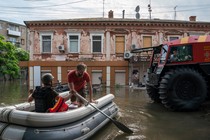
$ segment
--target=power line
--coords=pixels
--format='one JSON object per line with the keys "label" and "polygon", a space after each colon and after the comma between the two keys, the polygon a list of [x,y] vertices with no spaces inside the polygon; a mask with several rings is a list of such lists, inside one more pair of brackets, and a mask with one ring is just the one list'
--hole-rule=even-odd
{"label": "power line", "polygon": [[[72,14],[73,16],[81,14],[81,16],[88,16],[92,15],[93,16],[100,15],[100,12],[97,12],[97,9],[101,9],[101,2],[100,5],[95,5],[94,9],[90,7],[89,9],[82,8],[82,12],[81,13],[81,9],[78,9],[74,8],[74,10],[69,10],[69,8],[57,8],[55,7],[59,6],[76,3],[87,1],[89,0],[77,0],[79,1],[65,3],[61,4],[52,5],[44,6],[34,6],[33,8],[35,9],[36,7],[36,11],[32,11],[32,10],[26,12],[24,8],[28,9],[33,7],[22,7],[4,6],[0,9],[2,15],[0,16],[7,15],[19,14],[19,16],[24,15],[24,16],[33,14],[36,16],[36,14],[40,14],[38,15],[37,16],[46,16],[44,15],[56,16],[62,14],[67,14],[71,15]],[[176,12],[177,14],[177,12],[182,13],[180,12],[196,11],[201,10],[208,9],[210,6],[209,4],[205,5],[188,5],[186,8],[184,5],[180,6],[179,5],[179,10],[176,9],[176,11],[172,10],[166,10],[167,11],[161,10],[163,11],[157,10],[161,7],[153,6],[153,15],[162,14],[162,13],[166,14],[167,13],[168,14]],[[128,10],[124,9],[127,11],[125,15],[128,16],[133,17],[134,12],[133,10],[134,8],[130,6],[126,6]],[[140,11],[145,11],[145,12],[141,12],[141,15],[144,17],[148,16],[148,12],[146,12],[146,9]],[[120,18],[122,16],[121,9],[120,12],[116,10],[115,13],[115,15],[119,15]],[[103,18],[105,14],[103,9]],[[169,9],[171,8],[167,6],[167,9]],[[181,8],[182,8],[185,7],[185,9],[180,9]],[[88,10],[88,13],[84,12]],[[96,12],[93,11],[96,10]],[[177,16],[173,15],[175,16],[174,18]],[[131,11],[133,12],[128,12]],[[63,13],[58,13],[61,12]]]}
{"label": "power line", "polygon": [[[210,4],[206,4],[204,5],[178,5],[176,6],[183,8],[181,7],[186,8],[191,7],[189,8],[196,7],[206,7],[210,6]],[[153,5],[153,8],[160,8],[158,9],[163,8],[172,8],[175,6],[173,5],[159,5],[157,6]],[[146,7],[145,6],[145,8],[146,8]]]}
{"label": "power line", "polygon": [[[36,12],[27,11],[28,12],[26,13],[26,11],[24,11],[24,9],[16,10],[4,9],[6,10],[1,10],[0,9],[1,13],[6,13],[11,12],[9,13],[13,12],[17,12],[21,14],[22,11],[23,14],[27,14],[32,13],[37,13],[45,11],[48,12],[47,10],[51,10],[50,12],[58,11],[67,12],[67,13],[70,12],[78,12],[78,10],[74,9],[76,10],[62,9],[55,9],[50,8],[46,9],[38,9],[40,10],[38,11],[34,11]],[[176,12],[180,12],[193,11],[202,9],[204,8],[194,8],[192,9],[177,10],[176,11]],[[167,13],[171,13],[175,11],[169,10],[171,11],[164,11],[154,12],[153,14]],[[145,12],[141,12],[141,14],[148,14],[147,12],[143,13]],[[209,5],[208,7],[210,7]]]}
{"label": "power line", "polygon": [[22,9],[29,9],[34,8],[32,9],[37,8],[51,7],[54,7],[66,5],[78,3],[86,1],[89,1],[87,0],[80,0],[78,1],[65,3],[61,4],[51,5],[46,6],[48,5],[38,6],[33,6],[23,7],[9,6],[0,6],[2,8],[9,8]]}

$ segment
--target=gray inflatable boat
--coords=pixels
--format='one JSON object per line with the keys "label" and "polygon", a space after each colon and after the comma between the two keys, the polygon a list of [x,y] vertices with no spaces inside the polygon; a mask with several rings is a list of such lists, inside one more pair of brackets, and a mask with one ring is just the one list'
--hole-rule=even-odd
{"label": "gray inflatable boat", "polygon": [[[100,112],[90,105],[85,106],[75,109],[70,109],[66,112],[52,113],[40,113],[32,112],[34,109],[34,103],[22,103],[14,106],[0,107],[0,139],[3,140],[75,140],[73,139],[79,140],[83,140],[89,138],[109,122],[110,119],[108,118]],[[91,105],[93,105],[99,109],[112,118],[116,116],[119,110],[117,106],[113,101],[115,95],[109,94],[95,100],[99,103]],[[61,93],[62,96],[67,96],[68,92],[69,91]]]}

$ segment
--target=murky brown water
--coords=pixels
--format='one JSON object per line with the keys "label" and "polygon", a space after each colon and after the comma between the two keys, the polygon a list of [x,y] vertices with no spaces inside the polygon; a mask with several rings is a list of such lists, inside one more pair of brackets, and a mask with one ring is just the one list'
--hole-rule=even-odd
{"label": "murky brown water", "polygon": [[131,135],[127,135],[121,132],[115,125],[111,123],[92,138],[94,140],[155,140],[210,140],[210,134],[209,136],[210,128],[210,114],[207,114],[210,109],[209,105],[207,106],[203,106],[199,111],[193,112],[171,112],[165,109],[162,105],[158,104],[152,102],[147,95],[145,90],[129,90],[129,88],[120,88],[116,89],[111,89],[110,92],[115,95],[115,103],[119,106],[120,110],[120,116],[119,121],[127,126],[135,132]]}
{"label": "murky brown water", "polygon": [[0,101],[1,105],[9,105],[23,102],[27,100],[28,93],[26,92],[28,91],[27,86],[25,81],[17,80],[18,81],[13,81],[9,82],[11,81],[4,82],[0,81]]}
{"label": "murky brown water", "polygon": [[[210,128],[210,115],[208,113],[210,109],[209,105],[204,105],[199,111],[193,112],[171,112],[167,110],[162,106],[160,104],[156,104],[151,101],[147,95],[145,90],[129,90],[129,88],[118,88],[112,89],[108,88],[100,92],[95,93],[94,98],[96,99],[106,94],[110,93],[115,95],[115,102],[118,106],[120,110],[119,113],[118,121],[122,123],[134,131],[134,134],[129,135],[122,132],[111,122],[91,138],[91,140],[210,140],[210,134],[209,136]],[[24,81],[18,81],[14,82],[0,82],[0,103],[8,105],[22,102],[26,101],[27,95],[27,87],[24,83]]]}

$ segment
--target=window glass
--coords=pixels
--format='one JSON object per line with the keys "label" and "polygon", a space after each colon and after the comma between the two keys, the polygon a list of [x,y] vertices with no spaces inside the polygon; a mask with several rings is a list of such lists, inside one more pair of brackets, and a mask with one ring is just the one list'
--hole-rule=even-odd
{"label": "window glass", "polygon": [[93,40],[95,40],[96,42],[96,40],[100,41],[101,40],[101,36],[93,36]]}
{"label": "window glass", "polygon": [[14,25],[9,24],[9,29],[13,31],[19,31],[19,27]]}
{"label": "window glass", "polygon": [[9,41],[12,43],[16,43],[17,39],[13,37],[9,37]]}
{"label": "window glass", "polygon": [[175,36],[171,36],[170,38],[169,36],[169,41],[171,41],[179,39],[179,37]]}
{"label": "window glass", "polygon": [[161,65],[163,63],[165,63],[166,57],[168,50],[168,46],[166,45],[165,44],[162,48],[160,60]]}
{"label": "window glass", "polygon": [[11,43],[17,47],[22,47],[20,45],[21,41],[20,43],[17,38],[13,37],[8,37],[8,40],[7,41]]}
{"label": "window glass", "polygon": [[43,35],[42,38],[42,52],[51,52],[51,36],[49,35]]}
{"label": "window glass", "polygon": [[93,35],[92,38],[92,52],[98,52],[96,53],[102,52],[102,36],[100,35]]}
{"label": "window glass", "polygon": [[182,46],[177,46],[171,47],[170,52],[169,62],[174,62],[191,61],[192,59],[192,45],[180,45]]}
{"label": "window glass", "polygon": [[72,52],[79,52],[79,36],[77,35],[69,35],[69,44],[70,46],[69,51]]}

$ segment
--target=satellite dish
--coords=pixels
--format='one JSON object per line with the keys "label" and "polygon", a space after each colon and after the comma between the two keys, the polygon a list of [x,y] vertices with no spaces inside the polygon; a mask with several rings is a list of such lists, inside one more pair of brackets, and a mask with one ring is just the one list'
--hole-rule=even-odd
{"label": "satellite dish", "polygon": [[138,13],[136,13],[136,19],[140,19],[140,14]]}
{"label": "satellite dish", "polygon": [[139,12],[140,10],[139,4],[135,9],[136,12]]}

